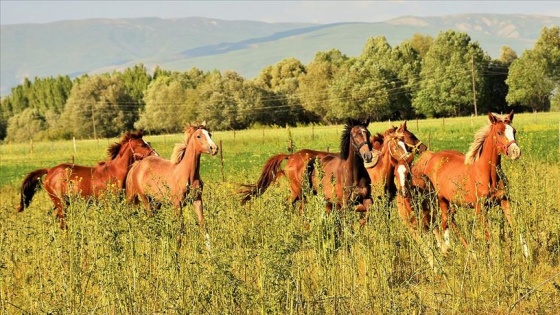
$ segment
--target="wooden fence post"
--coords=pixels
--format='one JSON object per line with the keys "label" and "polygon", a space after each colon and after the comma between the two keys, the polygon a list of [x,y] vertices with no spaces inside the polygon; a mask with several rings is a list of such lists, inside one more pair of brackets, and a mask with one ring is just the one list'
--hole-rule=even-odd
{"label": "wooden fence post", "polygon": [[224,163],[223,160],[223,149],[222,140],[219,141],[220,160],[221,168],[222,182],[225,182]]}

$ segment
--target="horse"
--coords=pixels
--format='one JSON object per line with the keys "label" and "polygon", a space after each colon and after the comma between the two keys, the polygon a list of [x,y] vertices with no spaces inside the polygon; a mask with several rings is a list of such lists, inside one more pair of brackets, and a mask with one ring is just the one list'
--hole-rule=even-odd
{"label": "horse", "polygon": [[98,198],[102,192],[112,189],[117,192],[123,189],[125,178],[133,162],[148,156],[157,155],[156,151],[148,143],[143,140],[143,134],[140,130],[135,132],[126,132],[122,137],[119,143],[115,143],[109,146],[107,151],[109,159],[98,163],[93,167],[64,163],[51,168],[38,169],[29,173],[22,182],[20,203],[17,208],[18,213],[28,207],[43,176],[46,175],[43,182],[44,187],[48,193],[54,205],[61,229],[66,229],[64,207],[69,203],[68,198],[71,194],[78,195],[84,198]]}
{"label": "horse", "polygon": [[[321,189],[324,197],[327,202],[327,212],[330,212],[333,208],[340,209],[350,204],[358,204],[357,210],[367,212],[371,203],[371,192],[370,181],[366,169],[373,159],[371,151],[371,141],[370,134],[367,128],[369,122],[361,123],[354,121],[350,121],[344,128],[341,138],[340,147],[341,153],[337,155],[327,155],[321,158],[316,158],[308,162],[307,171],[307,175],[314,193]],[[292,196],[296,195],[292,190]],[[296,193],[301,195],[301,191]]]}
{"label": "horse", "polygon": [[[474,209],[484,227],[486,240],[489,240],[488,224],[486,214],[488,207],[499,203],[502,209],[510,227],[513,228],[513,221],[511,216],[508,198],[505,191],[506,182],[501,169],[501,155],[516,161],[521,155],[521,150],[516,141],[516,129],[511,125],[514,115],[513,111],[504,117],[500,117],[492,113],[488,113],[489,124],[477,131],[467,153],[463,154],[453,150],[445,150],[437,152],[424,152],[411,169],[412,183],[413,187],[422,191],[434,191],[441,211],[441,227],[444,233],[444,242],[442,244],[438,229],[434,229],[434,234],[441,245],[441,249],[444,254],[449,246],[449,227],[455,232],[465,247],[469,246],[467,242],[458,232],[454,218],[454,210],[450,209],[450,205],[466,206]],[[402,218],[412,231],[414,219],[411,215],[410,203],[408,199],[408,204],[402,203],[403,211]],[[428,223],[433,223],[426,208],[424,211],[423,226],[425,230],[429,229]]]}
{"label": "horse", "polygon": [[215,156],[218,152],[218,148],[211,138],[211,134],[206,127],[206,122],[201,124],[195,123],[185,127],[183,143],[176,144],[172,153],[171,161],[158,156],[150,156],[134,164],[127,175],[126,182],[126,200],[130,203],[137,203],[140,199],[149,216],[153,215],[151,202],[156,202],[160,204],[168,200],[175,209],[177,215],[181,218],[183,204],[191,197],[200,227],[204,227],[204,220],[202,198],[203,182],[199,174],[201,153],[207,153]]}
{"label": "horse", "polygon": [[[265,162],[258,180],[255,184],[249,185],[245,184],[238,192],[242,197],[241,201],[242,205],[251,199],[259,196],[265,192],[277,179],[285,175],[288,178],[291,192],[290,201],[294,204],[303,198],[302,190],[304,177],[309,160],[320,159],[336,153],[306,149],[303,149],[291,154],[278,154],[271,157]],[[404,137],[404,142],[407,147],[409,152],[420,153],[426,150],[426,146],[411,132],[407,128],[406,121],[399,127],[391,127],[390,130],[402,133]],[[368,168],[374,166],[377,162],[379,158],[379,152],[376,148],[374,140],[372,142],[374,146],[372,151],[373,157],[372,162],[368,164]],[[281,168],[284,161],[286,161],[284,169]]]}

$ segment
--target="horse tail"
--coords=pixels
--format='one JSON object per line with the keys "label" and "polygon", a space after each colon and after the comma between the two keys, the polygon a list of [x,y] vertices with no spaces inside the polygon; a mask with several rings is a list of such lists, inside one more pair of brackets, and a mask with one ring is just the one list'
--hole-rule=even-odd
{"label": "horse tail", "polygon": [[242,196],[241,203],[244,204],[245,203],[254,197],[257,197],[264,193],[268,187],[284,174],[284,172],[281,168],[282,162],[287,159],[291,155],[287,154],[278,154],[268,159],[263,167],[261,174],[256,184],[252,185],[241,185],[244,187],[237,192]]}
{"label": "horse tail", "polygon": [[25,178],[22,183],[20,192],[21,192],[20,204],[18,205],[17,210],[19,212],[23,211],[24,209],[28,207],[36,191],[37,187],[41,180],[42,176],[48,173],[49,169],[45,168],[46,169],[39,169],[32,172],[28,174]]}

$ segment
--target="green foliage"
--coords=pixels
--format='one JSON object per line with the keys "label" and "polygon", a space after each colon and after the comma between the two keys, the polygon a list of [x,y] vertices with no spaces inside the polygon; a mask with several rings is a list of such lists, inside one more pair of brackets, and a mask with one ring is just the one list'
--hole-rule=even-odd
{"label": "green foliage", "polygon": [[123,131],[132,129],[133,124],[137,116],[137,109],[129,109],[134,103],[128,94],[122,77],[117,75],[100,75],[98,76],[84,77],[73,87],[69,97],[64,111],[61,116],[61,120],[64,124],[68,133],[80,138],[105,137],[110,137],[120,135]]}
{"label": "green foliage", "polygon": [[339,51],[334,49],[326,52],[320,52],[316,54],[314,60],[306,66],[306,73],[299,80],[299,87],[298,91],[303,108],[308,112],[313,113],[323,123],[332,123],[331,119],[332,115],[328,115],[331,110],[331,104],[336,102],[330,99],[328,91],[331,89],[334,79],[338,77],[341,68],[348,59],[348,57],[344,55]]}
{"label": "green foliage", "polygon": [[42,131],[45,130],[47,125],[44,118],[40,115],[38,110],[36,109],[27,108],[20,113],[14,116],[8,121],[7,132],[8,136],[6,140],[9,141],[22,142],[32,140],[36,140],[40,138],[36,136]]}
{"label": "green foliage", "polygon": [[[472,71],[474,66],[475,76],[475,85],[477,89],[483,90],[486,84],[484,76],[480,75],[487,67],[489,59],[476,42],[472,42],[468,34],[451,31],[439,33],[422,62],[421,81],[420,88],[413,101],[413,105],[417,113],[429,117],[454,116],[474,113]],[[477,100],[481,97],[477,94]]]}
{"label": "green foliage", "polygon": [[509,87],[509,92],[507,96],[507,101],[512,104],[518,104],[523,105],[532,109],[541,111],[550,109],[551,98],[558,90],[560,86],[560,27],[543,28],[540,36],[535,45],[534,49],[525,51],[520,58],[516,59],[512,64],[506,82]]}

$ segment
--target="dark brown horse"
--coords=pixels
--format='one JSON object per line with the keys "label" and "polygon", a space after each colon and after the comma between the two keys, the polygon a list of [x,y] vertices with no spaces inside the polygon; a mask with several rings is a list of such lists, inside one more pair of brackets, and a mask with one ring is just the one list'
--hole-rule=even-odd
{"label": "dark brown horse", "polygon": [[[333,208],[340,209],[350,205],[358,205],[358,211],[368,211],[371,204],[371,191],[370,182],[365,165],[372,163],[371,142],[371,137],[367,127],[369,123],[358,123],[354,121],[350,121],[346,126],[342,134],[340,146],[341,153],[337,155],[328,155],[319,159],[308,161],[308,177],[315,192],[321,190],[323,195],[327,202],[327,211],[331,211]],[[292,192],[292,196],[297,195],[301,195],[301,192]]]}
{"label": "dark brown horse", "polygon": [[150,216],[152,212],[152,202],[172,204],[178,216],[182,216],[182,208],[187,198],[193,201],[195,211],[198,217],[200,226],[204,227],[204,222],[202,198],[203,183],[199,174],[201,153],[208,153],[213,156],[217,154],[218,148],[211,138],[211,134],[206,128],[206,123],[189,125],[185,130],[183,143],[177,144],[173,151],[171,161],[160,157],[148,157],[133,165],[126,179],[126,197],[129,202],[141,201]]}
{"label": "dark brown horse", "polygon": [[[508,116],[500,117],[492,113],[488,113],[489,123],[478,131],[466,155],[454,150],[445,150],[437,152],[425,152],[414,165],[412,169],[412,183],[414,188],[424,191],[433,189],[436,193],[442,218],[441,227],[444,232],[444,242],[442,242],[438,230],[433,229],[442,247],[442,251],[446,252],[449,242],[449,226],[458,235],[464,245],[468,246],[466,240],[458,234],[451,204],[466,206],[474,208],[484,226],[487,240],[489,236],[486,214],[488,205],[500,204],[510,227],[513,227],[513,222],[510,212],[509,203],[505,190],[505,180],[500,176],[502,154],[513,160],[519,159],[521,151],[515,140],[516,131],[511,125],[514,115],[513,110]],[[411,213],[410,202],[405,202],[399,206],[403,208],[401,216],[412,231],[412,225],[415,221]],[[429,216],[428,210],[424,209],[423,227],[427,229],[432,220]]]}
{"label": "dark brown horse", "polygon": [[[288,178],[291,192],[290,200],[293,203],[303,199],[302,192],[304,177],[308,163],[314,159],[321,159],[328,155],[336,155],[337,153],[326,152],[307,149],[303,149],[292,154],[280,154],[270,157],[265,163],[256,184],[252,185],[245,185],[239,192],[242,196],[242,204],[253,198],[261,195],[279,178],[284,175]],[[393,127],[389,129],[400,133],[404,136],[404,142],[410,152],[418,153],[426,150],[426,146],[411,132],[407,128],[406,121],[399,127]],[[372,151],[374,156],[371,164],[375,165],[379,158],[379,154],[378,150],[381,150],[381,142],[376,148],[376,142],[372,141],[374,149]],[[286,161],[284,169],[281,168],[284,161]]]}
{"label": "dark brown horse", "polygon": [[42,177],[46,174],[43,184],[53,202],[62,228],[66,228],[64,217],[64,207],[68,202],[68,195],[79,195],[85,198],[96,198],[103,192],[109,189],[114,189],[116,193],[123,188],[124,181],[130,166],[135,161],[151,155],[158,155],[148,143],[144,141],[142,132],[137,132],[131,133],[127,132],[123,135],[120,142],[109,146],[108,151],[109,160],[100,162],[95,167],[82,166],[68,163],[60,164],[54,167],[35,170],[26,176],[21,186],[21,196],[20,203],[17,209],[19,213],[29,206]]}

